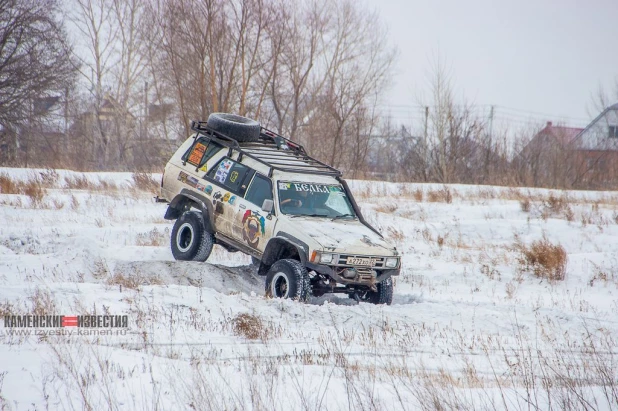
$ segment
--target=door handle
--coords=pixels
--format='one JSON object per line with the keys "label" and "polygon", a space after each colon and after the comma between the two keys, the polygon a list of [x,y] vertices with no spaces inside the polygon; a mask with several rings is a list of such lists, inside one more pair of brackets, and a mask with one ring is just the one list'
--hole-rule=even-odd
{"label": "door handle", "polygon": [[246,209],[246,206],[242,204],[241,205],[240,203],[239,208],[244,209]]}

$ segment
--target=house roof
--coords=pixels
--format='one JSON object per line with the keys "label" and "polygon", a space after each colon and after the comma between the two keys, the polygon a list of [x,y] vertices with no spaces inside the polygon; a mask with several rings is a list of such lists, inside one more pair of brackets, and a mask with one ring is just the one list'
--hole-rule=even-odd
{"label": "house roof", "polygon": [[544,140],[548,140],[552,139],[562,146],[565,147],[571,143],[584,129],[582,128],[567,127],[561,126],[554,126],[551,122],[547,122],[546,126],[542,130],[538,132],[536,137]]}

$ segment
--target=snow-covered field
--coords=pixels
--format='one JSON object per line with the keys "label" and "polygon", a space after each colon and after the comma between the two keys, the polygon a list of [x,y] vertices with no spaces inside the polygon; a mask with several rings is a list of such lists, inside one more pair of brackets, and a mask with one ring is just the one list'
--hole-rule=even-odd
{"label": "snow-covered field", "polygon": [[[0,168],[0,175],[18,185],[37,177],[46,188],[43,196],[0,193],[0,322],[4,316],[31,314],[63,315],[94,314],[128,315],[129,329],[112,335],[22,335],[0,324],[0,409],[166,409],[225,410],[320,409],[616,409],[618,405],[618,192],[575,192],[450,185],[404,184],[352,181],[351,186],[366,216],[403,254],[403,271],[397,282],[392,306],[361,305],[342,296],[314,298],[308,304],[263,298],[263,278],[257,276],[246,255],[228,253],[217,246],[208,263],[174,262],[169,246],[170,222],[162,219],[167,205],[153,202],[153,193],[135,187],[131,173],[95,173],[53,172]],[[568,256],[565,280],[551,281],[536,276],[520,264],[521,248],[545,237],[552,245],[562,244]]]}

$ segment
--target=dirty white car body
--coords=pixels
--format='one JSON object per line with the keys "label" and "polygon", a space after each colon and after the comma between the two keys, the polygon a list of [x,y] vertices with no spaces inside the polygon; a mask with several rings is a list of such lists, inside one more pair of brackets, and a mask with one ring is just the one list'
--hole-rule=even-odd
{"label": "dirty white car body", "polygon": [[[252,256],[260,274],[266,276],[266,293],[274,297],[306,299],[309,294],[320,295],[333,292],[346,293],[356,300],[391,304],[393,288],[391,277],[399,274],[400,262],[398,251],[365,221],[339,171],[310,157],[301,146],[261,127],[257,141],[239,143],[233,137],[212,129],[205,122],[194,122],[192,128],[196,133],[185,141],[167,163],[162,181],[161,200],[170,203],[165,219],[178,219],[172,233],[172,249],[178,259],[206,260],[213,242],[231,251],[240,251]],[[204,234],[201,238],[195,216],[201,217]],[[190,241],[202,241],[205,245],[199,247]],[[183,250],[192,249],[198,250],[185,255]]]}

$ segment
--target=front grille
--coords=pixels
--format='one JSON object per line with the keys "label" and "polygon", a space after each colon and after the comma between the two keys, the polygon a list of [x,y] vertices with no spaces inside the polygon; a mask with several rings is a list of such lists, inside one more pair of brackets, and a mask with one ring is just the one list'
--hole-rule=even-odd
{"label": "front grille", "polygon": [[[343,255],[339,255],[335,265],[341,267],[355,267],[359,271],[365,269],[370,271],[373,269],[381,269],[385,267],[385,257],[370,256],[362,255],[345,255],[341,254]],[[375,265],[371,267],[370,266],[354,265],[347,263],[348,257],[361,258],[368,258],[375,259],[376,261]]]}

